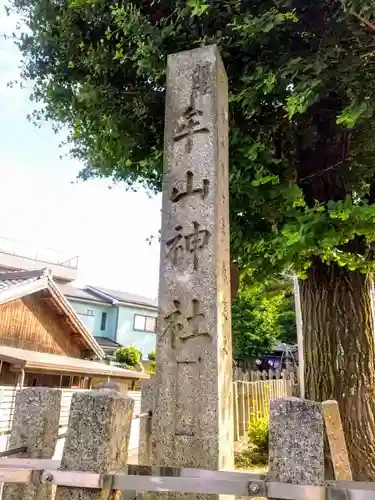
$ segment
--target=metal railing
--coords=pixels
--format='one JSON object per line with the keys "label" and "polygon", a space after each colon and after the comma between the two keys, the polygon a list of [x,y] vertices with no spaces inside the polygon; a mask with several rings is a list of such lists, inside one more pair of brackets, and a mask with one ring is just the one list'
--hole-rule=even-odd
{"label": "metal railing", "polygon": [[327,481],[323,486],[300,485],[267,480],[266,476],[244,472],[230,471],[214,471],[199,469],[130,465],[118,472],[100,474],[74,471],[58,470],[60,466],[60,461],[41,459],[0,459],[0,482],[26,484],[30,482],[77,488],[120,490],[130,492],[127,498],[135,498],[136,492],[215,494],[231,495],[253,497],[264,497],[291,500],[323,500],[327,499],[336,500],[375,500],[375,483],[340,481]]}
{"label": "metal railing", "polygon": [[79,257],[75,256],[71,258],[67,258],[59,250],[43,248],[39,249],[25,243],[15,240],[3,237],[0,237],[0,252],[10,255],[18,256],[18,257],[35,260],[48,264],[53,264],[72,269],[78,269]]}

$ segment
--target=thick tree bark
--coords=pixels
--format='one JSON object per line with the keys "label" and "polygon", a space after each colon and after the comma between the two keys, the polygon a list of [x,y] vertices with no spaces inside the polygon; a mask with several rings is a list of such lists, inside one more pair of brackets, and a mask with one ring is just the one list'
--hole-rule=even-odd
{"label": "thick tree bark", "polygon": [[306,398],[318,401],[334,399],[339,403],[354,479],[359,480],[375,480],[375,367],[374,326],[372,300],[372,278],[355,271],[350,271],[335,264],[326,265],[316,259],[308,273],[307,279],[300,281],[301,302],[304,336],[305,372]]}

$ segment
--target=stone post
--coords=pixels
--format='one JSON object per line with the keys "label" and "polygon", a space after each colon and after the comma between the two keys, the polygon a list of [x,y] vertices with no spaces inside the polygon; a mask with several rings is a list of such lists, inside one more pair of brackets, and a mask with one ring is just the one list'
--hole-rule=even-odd
{"label": "stone post", "polygon": [[215,469],[233,469],[233,412],[230,266],[229,243],[228,141],[228,94],[226,73],[216,45],[168,56],[167,68],[164,173],[159,294],[159,317],[157,334],[156,365],[157,390],[152,429],[153,463],[159,466],[175,466]]}
{"label": "stone post", "polygon": [[[141,388],[141,413],[139,431],[138,463],[141,465],[150,465],[152,456],[151,442],[152,438],[152,415],[154,410],[155,398],[155,379],[151,379],[143,382]],[[150,415],[143,415],[148,414]]]}
{"label": "stone post", "polygon": [[276,481],[295,484],[302,484],[320,486],[324,484],[324,423],[322,407],[321,403],[295,398],[273,399],[270,405],[269,459],[269,470],[267,478],[270,481]]}
{"label": "stone post", "polygon": [[[53,457],[57,440],[61,401],[61,391],[57,389],[41,388],[28,388],[20,391],[16,394],[15,409],[12,427],[8,445],[8,449],[27,446],[27,452],[20,454],[17,458],[49,459]],[[52,486],[31,483],[27,485],[4,485],[2,497],[3,500],[51,500]]]}
{"label": "stone post", "polygon": [[[114,472],[122,468],[127,464],[128,448],[134,405],[133,399],[116,391],[102,389],[97,391],[93,390],[75,393],[72,399],[68,429],[61,464],[61,470],[68,470],[99,473]],[[104,500],[108,498],[116,498],[119,496],[111,496],[111,492],[77,488],[57,487],[56,500]]]}

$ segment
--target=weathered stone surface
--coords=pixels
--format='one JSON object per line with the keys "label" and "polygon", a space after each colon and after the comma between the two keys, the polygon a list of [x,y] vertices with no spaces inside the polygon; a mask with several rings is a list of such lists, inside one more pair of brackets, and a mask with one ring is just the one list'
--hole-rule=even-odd
{"label": "weathered stone surface", "polygon": [[[138,463],[141,465],[151,465],[151,456],[152,452],[151,447],[152,421],[152,414],[154,410],[155,400],[155,392],[156,382],[155,377],[151,379],[143,382],[141,389],[141,412],[142,416],[140,419],[139,440],[138,457]],[[142,415],[146,413],[150,413],[150,417]]]}
{"label": "weathered stone surface", "polygon": [[[61,465],[61,470],[70,470],[101,473],[118,470],[125,466],[127,462],[129,439],[134,406],[134,400],[126,395],[110,390],[101,390],[95,391],[91,390],[73,394],[68,429]],[[56,500],[104,500],[108,498],[114,498],[109,491],[91,490],[76,488],[57,487]]]}
{"label": "weathered stone surface", "polygon": [[106,381],[98,384],[93,387],[94,390],[113,390],[117,392],[121,392],[121,388],[120,387],[117,383],[110,381]]}
{"label": "weathered stone surface", "polygon": [[[14,417],[8,447],[10,449],[26,446],[28,449],[26,453],[18,454],[18,458],[48,459],[53,457],[54,452],[57,440],[61,400],[61,391],[57,389],[41,388],[27,388],[17,393],[16,397]],[[51,500],[52,489],[51,485],[30,484],[28,485],[4,485],[2,500]]]}
{"label": "weathered stone surface", "polygon": [[352,480],[352,474],[342,423],[339,409],[337,401],[331,400],[323,401],[322,405],[326,431],[330,452],[330,456],[333,468],[334,474],[336,480]]}
{"label": "weathered stone surface", "polygon": [[152,421],[153,463],[160,465],[218,469],[233,468],[233,416],[230,267],[229,249],[228,170],[228,99],[227,78],[217,47],[210,46],[169,56],[167,74],[163,207],[159,296],[160,314],[158,324],[156,358],[157,383],[155,408]]}
{"label": "weathered stone surface", "polygon": [[268,480],[277,481],[296,484],[323,485],[324,481],[324,424],[322,407],[321,403],[295,398],[273,399],[270,406],[269,460],[269,467]]}

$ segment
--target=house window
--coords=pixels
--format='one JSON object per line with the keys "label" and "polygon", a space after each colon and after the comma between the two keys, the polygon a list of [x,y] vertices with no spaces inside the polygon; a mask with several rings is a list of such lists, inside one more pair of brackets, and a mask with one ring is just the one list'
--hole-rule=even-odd
{"label": "house window", "polygon": [[145,319],[146,317],[142,315],[139,315],[135,314],[134,317],[134,330],[141,331],[145,331]]}
{"label": "house window", "polygon": [[106,329],[107,314],[106,312],[102,312],[101,319],[101,328],[100,326],[101,331],[105,331]]}
{"label": "house window", "polygon": [[133,329],[137,331],[141,331],[155,333],[156,327],[156,318],[151,316],[147,316],[135,314],[134,317],[134,322]]}
{"label": "house window", "polygon": [[146,322],[145,329],[147,332],[155,332],[156,328],[156,318],[154,317],[147,316],[146,318]]}

